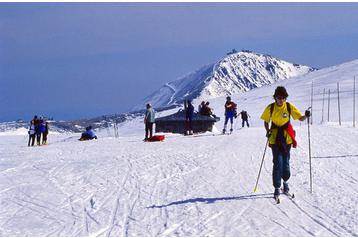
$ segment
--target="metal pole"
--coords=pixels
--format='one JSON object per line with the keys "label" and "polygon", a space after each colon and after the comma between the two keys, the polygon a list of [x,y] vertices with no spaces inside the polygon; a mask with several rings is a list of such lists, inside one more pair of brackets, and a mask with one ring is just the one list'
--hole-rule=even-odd
{"label": "metal pole", "polygon": [[329,123],[330,117],[330,90],[329,88],[328,95],[328,116],[327,120]]}
{"label": "metal pole", "polygon": [[[311,106],[311,111],[314,111],[312,110],[313,106],[313,82],[312,80],[311,93],[311,104],[310,108]],[[312,114],[311,117],[311,126],[313,122]]]}
{"label": "metal pole", "polygon": [[264,151],[260,167],[256,183],[254,188],[254,192],[258,191],[257,190],[257,187],[259,179],[261,172],[262,166],[264,161],[266,150],[269,142],[269,138],[268,136]]}
{"label": "metal pole", "polygon": [[341,120],[340,107],[340,103],[339,88],[339,82],[337,82],[337,89],[338,103],[338,108],[339,120],[339,124],[341,127]]}
{"label": "metal pole", "polygon": [[325,89],[324,87],[323,95],[323,99],[322,102],[323,100],[322,107],[322,116],[321,123],[323,123],[324,119],[324,107],[325,93]]}
{"label": "metal pole", "polygon": [[[310,177],[310,190],[311,194],[313,192],[312,177],[312,173],[311,158],[311,149],[310,134],[310,121],[309,123],[310,117],[307,118],[308,130],[308,136],[309,152],[309,161]],[[312,113],[311,114],[312,116]]]}

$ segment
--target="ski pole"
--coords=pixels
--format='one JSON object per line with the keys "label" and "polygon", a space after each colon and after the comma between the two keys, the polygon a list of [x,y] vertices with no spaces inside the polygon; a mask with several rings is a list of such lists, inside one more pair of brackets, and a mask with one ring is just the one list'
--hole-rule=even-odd
{"label": "ski pole", "polygon": [[[311,158],[311,150],[310,135],[310,117],[307,117],[308,133],[308,137],[309,153],[309,160],[310,176],[310,190],[311,194],[313,192],[312,183],[312,173]],[[311,108],[310,106],[307,110],[309,111]]]}
{"label": "ski pole", "polygon": [[255,192],[257,191],[257,187],[259,179],[261,172],[262,167],[264,160],[266,151],[269,141],[269,136],[268,136],[265,147],[261,163],[257,179],[254,189],[254,193]]}

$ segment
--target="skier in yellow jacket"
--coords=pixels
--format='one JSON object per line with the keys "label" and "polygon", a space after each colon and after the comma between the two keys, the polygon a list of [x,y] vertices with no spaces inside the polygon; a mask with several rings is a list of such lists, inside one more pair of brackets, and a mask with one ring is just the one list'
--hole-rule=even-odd
{"label": "skier in yellow jacket", "polygon": [[[303,121],[310,116],[310,111],[306,110],[304,117],[301,113],[293,104],[286,101],[288,94],[285,88],[281,86],[278,86],[275,91],[274,95],[273,95],[275,102],[267,106],[261,116],[261,119],[264,120],[264,126],[266,130],[266,136],[268,137],[270,148],[271,146],[273,157],[273,170],[272,175],[274,190],[274,194],[275,198],[280,195],[281,179],[283,180],[283,193],[289,193],[288,179],[290,178],[290,164],[289,166],[291,144],[295,148],[297,144],[295,140],[295,133],[290,122],[290,116],[295,120]],[[268,126],[271,120],[271,128]]]}

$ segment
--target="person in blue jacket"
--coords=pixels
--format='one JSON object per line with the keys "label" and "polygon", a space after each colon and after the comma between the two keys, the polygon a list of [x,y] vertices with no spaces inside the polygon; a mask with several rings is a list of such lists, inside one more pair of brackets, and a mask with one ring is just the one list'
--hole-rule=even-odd
{"label": "person in blue jacket", "polygon": [[82,141],[87,140],[97,139],[97,137],[94,131],[92,130],[92,126],[88,126],[87,128],[86,126],[86,131],[82,133],[81,138],[78,140]]}
{"label": "person in blue jacket", "polygon": [[45,131],[46,130],[44,122],[42,115],[40,118],[35,120],[35,125],[36,141],[38,146],[42,145],[41,144],[41,136]]}
{"label": "person in blue jacket", "polygon": [[146,141],[153,136],[153,125],[155,121],[155,112],[152,107],[150,103],[149,102],[146,106],[146,110],[144,119],[145,129],[145,136],[144,141]]}

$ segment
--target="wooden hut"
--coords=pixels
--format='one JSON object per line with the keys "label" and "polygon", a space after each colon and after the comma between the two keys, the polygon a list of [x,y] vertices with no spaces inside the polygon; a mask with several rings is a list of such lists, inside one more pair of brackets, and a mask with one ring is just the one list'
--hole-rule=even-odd
{"label": "wooden hut", "polygon": [[[181,109],[178,112],[171,115],[155,119],[155,132],[164,132],[177,133],[184,134],[186,130],[185,125],[185,110]],[[195,133],[199,133],[203,132],[212,131],[214,123],[219,121],[221,119],[213,115],[209,116],[200,115],[199,113],[194,112],[192,123],[193,131]]]}

